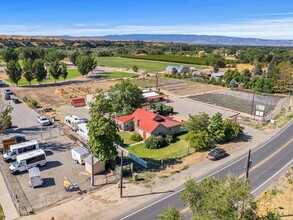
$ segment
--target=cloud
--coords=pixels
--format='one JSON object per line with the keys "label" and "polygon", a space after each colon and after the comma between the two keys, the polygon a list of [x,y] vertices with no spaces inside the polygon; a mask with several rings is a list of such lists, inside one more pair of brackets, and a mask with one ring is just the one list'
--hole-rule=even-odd
{"label": "cloud", "polygon": [[187,34],[210,35],[218,35],[240,37],[247,37],[271,39],[292,39],[293,33],[293,18],[289,17],[288,18],[268,19],[264,19],[248,20],[235,23],[204,24],[188,25],[170,25],[166,26],[158,25],[125,25],[113,26],[105,24],[76,24],[64,26],[59,25],[55,26],[25,25],[14,25],[0,24],[0,33],[3,34],[36,35],[49,35],[53,36],[60,35],[85,36],[99,36],[111,34]]}

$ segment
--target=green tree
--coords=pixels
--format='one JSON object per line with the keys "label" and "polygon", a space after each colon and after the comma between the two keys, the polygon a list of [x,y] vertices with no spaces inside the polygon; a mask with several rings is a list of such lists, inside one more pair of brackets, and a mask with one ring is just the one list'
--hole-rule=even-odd
{"label": "green tree", "polygon": [[10,80],[18,86],[18,83],[21,78],[22,73],[22,69],[19,63],[17,62],[19,61],[16,61],[12,60],[8,62],[5,70]]}
{"label": "green tree", "polygon": [[39,83],[39,84],[46,79],[47,73],[47,72],[44,66],[44,61],[41,59],[36,59],[33,64],[33,69],[34,75],[36,79]]}
{"label": "green tree", "polygon": [[75,51],[69,55],[69,59],[76,67],[77,63],[77,59],[80,54],[78,51]]}
{"label": "green tree", "polygon": [[65,81],[68,75],[67,67],[63,62],[61,65],[61,71],[60,75],[64,80]]}
{"label": "green tree", "polygon": [[289,89],[289,86],[291,86],[293,82],[293,64],[289,61],[285,62],[282,62],[278,65],[279,71],[277,82],[278,85],[284,89]]}
{"label": "green tree", "polygon": [[159,136],[157,136],[151,135],[145,142],[145,147],[151,149],[156,149],[161,148],[165,146],[165,141],[163,137]]}
{"label": "green tree", "polygon": [[134,84],[129,80],[124,80],[120,82],[111,87],[110,88],[108,92],[109,99],[112,103],[113,111],[117,113],[117,115],[125,115],[130,114],[136,109],[141,107],[146,101],[142,94],[142,90],[136,85]]}
{"label": "green tree", "polygon": [[221,142],[224,138],[225,137],[224,130],[224,125],[223,121],[222,114],[218,112],[214,115],[212,117],[210,121],[210,123],[208,127],[208,130],[211,136],[215,142]]}
{"label": "green tree", "polygon": [[29,58],[28,59],[24,59],[23,62],[23,75],[26,79],[29,84],[30,85],[31,85],[31,81],[34,79],[33,66],[33,60]]}
{"label": "green tree", "polygon": [[171,73],[173,77],[177,75],[178,71],[174,66],[171,71]]}
{"label": "green tree", "polygon": [[93,98],[93,100],[91,104],[91,110],[98,113],[103,115],[107,115],[109,117],[107,118],[112,118],[113,113],[113,109],[111,101],[107,98],[105,92],[102,91],[104,90],[98,89],[96,92],[96,93]]}
{"label": "green tree", "polygon": [[242,135],[244,130],[244,128],[238,123],[234,121],[227,119],[223,122],[224,132],[224,142],[228,142],[231,141],[236,138]]}
{"label": "green tree", "polygon": [[157,216],[157,220],[182,220],[184,219],[182,213],[174,206],[170,206],[165,210],[161,213],[161,214]]}
{"label": "green tree", "polygon": [[189,115],[189,120],[184,123],[183,125],[187,130],[188,131],[207,131],[207,129],[209,125],[210,118],[208,114],[204,113],[200,113],[199,115],[193,115],[195,116]]}
{"label": "green tree", "polygon": [[82,76],[86,75],[95,68],[97,64],[96,61],[92,56],[88,55],[80,55],[82,56],[78,56],[77,61],[77,68],[79,72],[80,72]]}
{"label": "green tree", "polygon": [[248,182],[244,182],[236,177],[232,176],[228,176],[226,180],[213,178],[208,178],[200,182],[197,182],[192,179],[186,180],[185,187],[181,195],[181,199],[184,205],[188,205],[191,209],[192,213],[192,219],[214,219],[223,220],[252,219],[257,219],[256,212],[255,211],[257,207],[253,196],[250,192],[250,186]]}
{"label": "green tree", "polygon": [[56,61],[58,62],[64,59],[65,57],[65,55],[63,51],[54,49],[49,49],[48,51],[47,49],[45,56],[45,60],[50,64],[52,62],[56,62]]}
{"label": "green tree", "polygon": [[56,82],[59,78],[61,76],[62,70],[58,61],[53,61],[50,63],[49,72],[54,79],[55,81],[55,85],[56,83]]}
{"label": "green tree", "polygon": [[18,59],[18,53],[13,49],[7,49],[3,51],[2,56],[3,60],[7,63],[10,61],[17,61]]}
{"label": "green tree", "polygon": [[199,131],[189,130],[186,137],[186,141],[188,141],[190,147],[194,148],[197,151],[202,151],[207,149],[213,146],[213,141],[208,132],[203,130],[204,131]]}
{"label": "green tree", "polygon": [[11,123],[12,118],[11,117],[11,113],[13,109],[12,107],[8,106],[4,106],[4,105],[2,102],[0,105],[1,105],[0,116],[0,134],[3,134],[7,128],[8,128]]}
{"label": "green tree", "polygon": [[[101,107],[101,101],[99,96],[96,96],[91,104],[90,113],[90,119],[87,126],[89,130],[88,135],[90,139],[88,143],[92,152],[94,156],[98,157],[101,161],[105,162],[113,160],[118,156],[117,152],[116,145],[122,145],[123,141],[118,133],[118,129],[116,124],[112,118],[106,118],[102,113],[104,107]],[[96,110],[101,108],[100,112]]]}

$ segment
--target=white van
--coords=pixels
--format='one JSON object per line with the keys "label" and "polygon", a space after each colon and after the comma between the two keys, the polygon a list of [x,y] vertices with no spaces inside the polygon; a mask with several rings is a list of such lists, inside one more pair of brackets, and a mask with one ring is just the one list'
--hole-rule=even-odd
{"label": "white van", "polygon": [[86,127],[86,123],[82,123],[78,125],[77,134],[84,139],[84,140],[89,141],[88,130],[87,125]]}
{"label": "white van", "polygon": [[79,124],[84,123],[87,121],[85,120],[73,115],[69,115],[71,116],[65,116],[65,120],[64,123],[68,126],[74,131],[77,131],[78,127]]}
{"label": "white van", "polygon": [[30,140],[32,141],[28,141],[16,144],[10,146],[10,150],[6,153],[3,156],[4,160],[7,161],[16,160],[16,157],[21,154],[26,153],[30,151],[36,150],[39,149],[39,145],[37,141],[35,140]]}
{"label": "white van", "polygon": [[34,167],[44,166],[47,162],[46,157],[44,150],[40,149],[38,150],[32,151],[28,153],[22,154],[18,156],[17,157],[16,161],[9,167],[10,169],[11,173],[16,173],[24,171]]}

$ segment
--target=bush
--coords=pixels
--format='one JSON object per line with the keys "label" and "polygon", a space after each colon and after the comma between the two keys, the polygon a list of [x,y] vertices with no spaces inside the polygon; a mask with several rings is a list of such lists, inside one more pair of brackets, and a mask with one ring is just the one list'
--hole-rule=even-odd
{"label": "bush", "polygon": [[165,146],[165,141],[163,137],[159,136],[153,136],[153,135],[149,137],[145,142],[146,149],[147,148],[152,149],[156,149],[161,148]]}
{"label": "bush", "polygon": [[168,145],[173,142],[173,136],[171,135],[166,135],[165,140],[166,144]]}
{"label": "bush", "polygon": [[135,133],[132,134],[130,138],[132,141],[141,141],[142,139],[141,135],[135,132]]}
{"label": "bush", "polygon": [[136,72],[138,71],[138,67],[134,65],[132,68],[133,71]]}

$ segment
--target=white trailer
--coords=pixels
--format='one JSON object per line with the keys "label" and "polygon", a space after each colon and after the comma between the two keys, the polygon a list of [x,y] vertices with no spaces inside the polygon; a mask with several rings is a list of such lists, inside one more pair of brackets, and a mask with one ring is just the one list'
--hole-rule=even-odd
{"label": "white trailer", "polygon": [[72,115],[68,116],[65,116],[65,120],[64,123],[68,126],[74,131],[77,131],[78,127],[79,124],[87,122],[84,120],[86,119],[82,119],[76,116]]}
{"label": "white trailer", "polygon": [[87,125],[86,127],[86,123],[82,123],[78,125],[77,134],[82,138],[87,141],[89,141],[88,130]]}
{"label": "white trailer", "polygon": [[40,169],[38,167],[34,167],[28,170],[29,174],[29,183],[30,187],[31,187],[35,188],[33,187],[41,186],[43,183],[43,179],[41,178]]}
{"label": "white trailer", "polygon": [[71,150],[72,156],[72,157],[76,162],[80,164],[84,164],[84,160],[89,154],[89,152],[85,149],[81,147],[76,147]]}

